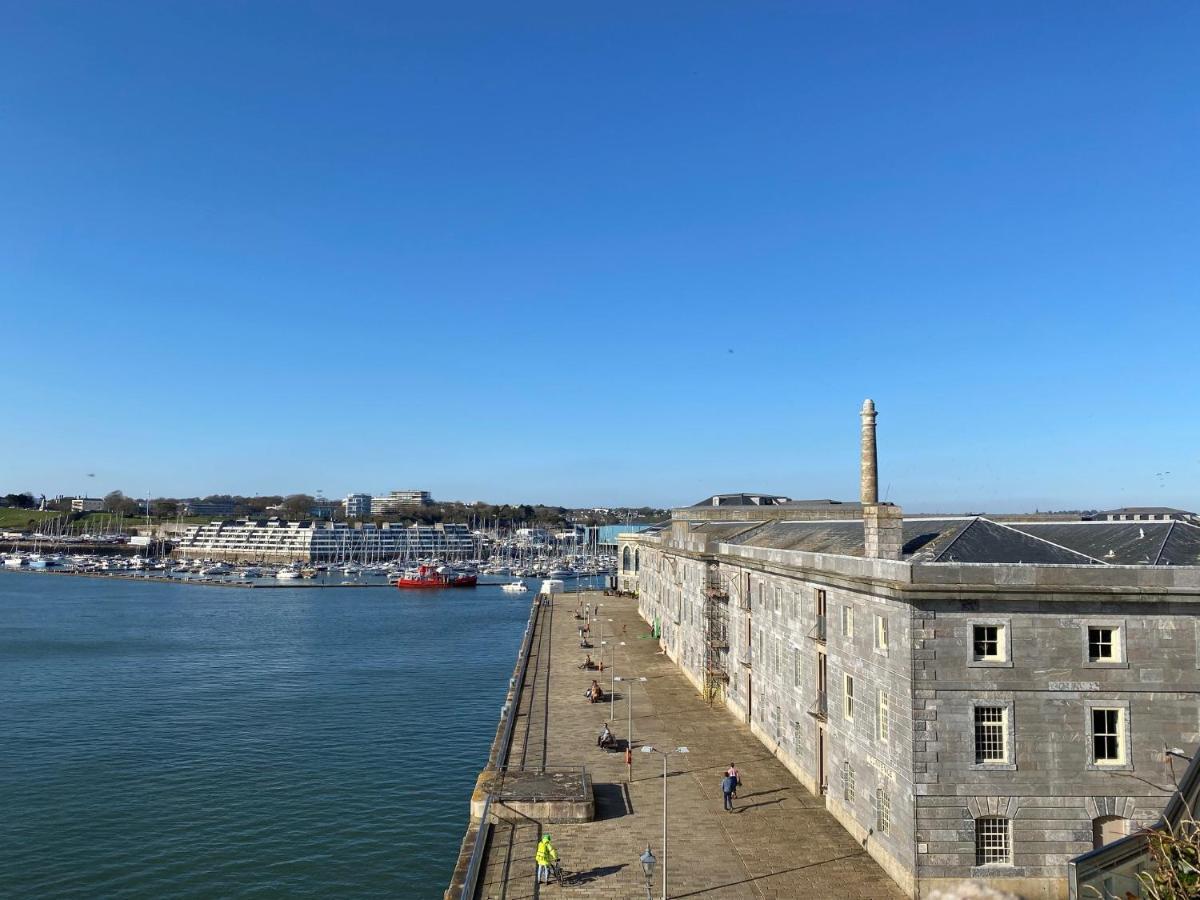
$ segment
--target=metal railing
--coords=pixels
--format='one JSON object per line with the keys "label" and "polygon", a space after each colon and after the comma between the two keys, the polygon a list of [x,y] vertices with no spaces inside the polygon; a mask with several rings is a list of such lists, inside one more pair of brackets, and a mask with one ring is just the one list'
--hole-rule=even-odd
{"label": "metal railing", "polygon": [[459,900],[473,900],[477,889],[477,884],[481,869],[484,852],[491,826],[488,821],[492,799],[490,793],[485,799],[479,824],[464,880],[463,888]]}
{"label": "metal railing", "polygon": [[[504,728],[492,765],[502,770],[506,769],[509,751],[516,720],[516,714],[525,680],[533,638],[542,606],[542,601],[540,597],[534,599],[529,620],[519,653],[515,676],[512,680],[511,699],[502,707],[501,715],[504,719]],[[477,890],[483,856],[491,826],[488,820],[494,795],[489,791],[483,806],[475,841],[460,895],[460,900],[473,900]]]}
{"label": "metal railing", "polygon": [[826,616],[822,615],[818,615],[814,626],[810,631],[808,635],[811,639],[824,644],[827,640],[826,636],[827,622]]}

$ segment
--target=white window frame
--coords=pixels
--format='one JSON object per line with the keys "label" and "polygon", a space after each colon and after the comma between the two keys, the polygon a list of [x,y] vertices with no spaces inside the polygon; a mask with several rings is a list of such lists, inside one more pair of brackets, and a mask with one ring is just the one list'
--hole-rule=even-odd
{"label": "white window frame", "polygon": [[843,795],[843,801],[847,803],[853,802],[855,798],[855,777],[853,768],[849,760],[844,760],[842,767]]}
{"label": "white window frame", "polygon": [[885,690],[879,689],[877,693],[876,716],[876,737],[879,743],[885,746],[890,743],[890,700],[888,694]]}
{"label": "white window frame", "polygon": [[853,624],[853,608],[848,604],[842,605],[841,626],[842,637],[848,639],[852,639],[854,631]]}
{"label": "white window frame", "polygon": [[[1015,750],[1014,706],[1013,699],[994,699],[988,698],[972,700],[970,704],[970,716],[969,723],[971,739],[972,770],[1013,771],[1017,769]],[[1002,712],[1002,733],[1004,752],[1004,760],[992,760],[978,761],[977,756],[976,709],[981,708],[1000,708]]]}
{"label": "white window frame", "polygon": [[[1086,724],[1088,769],[1094,771],[1132,771],[1134,767],[1132,762],[1131,729],[1129,701],[1117,700],[1094,700],[1086,703]],[[1118,713],[1115,736],[1118,741],[1119,755],[1117,759],[1109,760],[1097,760],[1095,752],[1095,743],[1094,714],[1101,710],[1112,710]]]}
{"label": "white window frame", "polygon": [[[992,869],[998,867],[1011,867],[1013,858],[1012,820],[1003,816],[981,816],[975,820],[975,832],[976,856],[974,869]],[[1003,849],[1003,858],[986,860],[989,849],[994,850],[997,845],[988,846],[989,836],[1001,838],[999,846]],[[999,823],[1000,827],[994,830],[984,827],[984,822],[991,826]]]}
{"label": "white window frame", "polygon": [[793,666],[793,687],[799,688],[803,686],[802,679],[802,664],[801,651],[799,647],[793,645],[791,646]]}
{"label": "white window frame", "polygon": [[[1011,668],[1013,665],[1011,649],[1011,622],[1007,619],[971,619],[969,623],[967,666],[972,667],[998,667]],[[997,627],[997,654],[993,656],[981,656],[976,654],[976,628]]]}
{"label": "white window frame", "polygon": [[[1085,619],[1080,624],[1082,635],[1082,663],[1085,668],[1128,668],[1129,664],[1126,649],[1126,627],[1124,619]],[[1090,652],[1091,638],[1091,629],[1104,628],[1113,630],[1112,645],[1114,654],[1113,658],[1101,658],[1093,659]]]}
{"label": "white window frame", "polygon": [[874,648],[875,652],[887,655],[889,647],[889,633],[888,616],[879,613],[874,614]]}
{"label": "white window frame", "polygon": [[780,585],[774,585],[773,590],[773,599],[774,611],[776,614],[780,614],[782,610],[782,600],[783,590]]}
{"label": "white window frame", "polygon": [[881,786],[876,789],[875,801],[876,833],[885,835],[890,833],[890,797],[886,788]]}
{"label": "white window frame", "polygon": [[854,721],[854,677],[847,673],[843,673],[843,716],[846,721]]}

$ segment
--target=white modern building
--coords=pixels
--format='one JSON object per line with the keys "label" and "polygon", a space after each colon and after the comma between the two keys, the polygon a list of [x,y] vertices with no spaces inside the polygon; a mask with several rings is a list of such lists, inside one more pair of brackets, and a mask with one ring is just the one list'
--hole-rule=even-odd
{"label": "white modern building", "polygon": [[103,499],[98,498],[76,497],[71,500],[71,508],[73,512],[87,512],[102,511],[104,507],[104,503]]}
{"label": "white modern building", "polygon": [[370,518],[372,507],[372,495],[365,493],[350,493],[343,501],[344,510],[346,518]]}
{"label": "white modern building", "polygon": [[382,515],[410,510],[430,505],[433,501],[429,492],[420,490],[395,490],[384,496],[376,496],[371,498],[371,515]]}
{"label": "white modern building", "polygon": [[465,524],[447,524],[403,526],[386,523],[380,526],[369,523],[294,521],[273,518],[265,520],[214,521],[207,524],[191,526],[180,535],[173,553],[177,557],[253,562],[314,562],[334,560],[413,560],[434,558],[457,559],[473,558],[478,552],[478,540]]}

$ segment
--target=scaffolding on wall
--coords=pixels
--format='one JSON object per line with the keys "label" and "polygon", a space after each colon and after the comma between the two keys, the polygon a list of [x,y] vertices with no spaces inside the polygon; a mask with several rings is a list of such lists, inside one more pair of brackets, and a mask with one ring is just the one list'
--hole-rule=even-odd
{"label": "scaffolding on wall", "polygon": [[721,577],[719,563],[709,563],[706,568],[706,581],[704,589],[705,663],[704,694],[710,706],[722,699],[725,688],[729,681],[727,658],[729,648],[728,617],[729,592]]}

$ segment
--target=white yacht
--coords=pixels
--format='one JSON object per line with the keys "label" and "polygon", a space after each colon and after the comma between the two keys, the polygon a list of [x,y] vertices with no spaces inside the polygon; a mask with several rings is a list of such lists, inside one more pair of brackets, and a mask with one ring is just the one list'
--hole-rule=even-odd
{"label": "white yacht", "polygon": [[517,581],[504,584],[501,588],[505,593],[522,593],[528,591],[528,587],[522,579]]}

